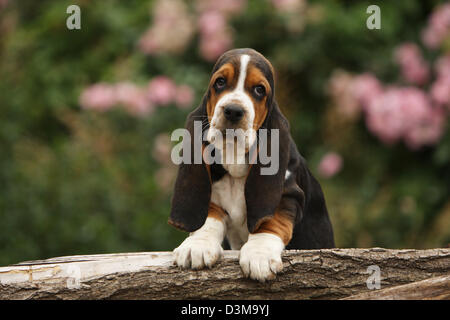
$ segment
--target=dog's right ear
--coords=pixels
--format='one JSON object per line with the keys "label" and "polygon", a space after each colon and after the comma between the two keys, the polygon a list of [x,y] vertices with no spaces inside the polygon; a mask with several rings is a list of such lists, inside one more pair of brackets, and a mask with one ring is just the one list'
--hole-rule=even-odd
{"label": "dog's right ear", "polygon": [[[200,143],[202,146],[202,134],[194,135],[194,121],[200,121],[203,125],[208,119],[206,108],[207,95],[205,94],[199,107],[190,113],[186,122],[186,128],[190,134],[191,142],[191,159],[190,163],[182,163],[179,165],[178,174],[176,179],[169,222],[173,226],[184,231],[192,232],[200,228],[204,223],[208,214],[208,210],[211,194],[211,184],[207,166],[203,161],[203,157],[201,157],[201,163],[197,165],[194,161],[194,143]],[[195,141],[195,139],[200,139],[200,141]]]}

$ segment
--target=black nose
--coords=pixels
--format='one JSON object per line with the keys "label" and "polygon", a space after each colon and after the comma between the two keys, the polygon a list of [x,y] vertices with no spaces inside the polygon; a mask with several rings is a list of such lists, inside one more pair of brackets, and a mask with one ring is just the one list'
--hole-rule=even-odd
{"label": "black nose", "polygon": [[242,107],[236,104],[230,104],[224,107],[224,114],[226,119],[233,123],[235,123],[241,120],[244,115],[244,111]]}

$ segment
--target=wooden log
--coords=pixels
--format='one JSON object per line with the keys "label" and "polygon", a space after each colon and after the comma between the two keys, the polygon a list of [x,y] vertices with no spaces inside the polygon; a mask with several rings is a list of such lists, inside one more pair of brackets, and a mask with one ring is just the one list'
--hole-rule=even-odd
{"label": "wooden log", "polygon": [[381,289],[410,283],[442,275],[450,275],[450,249],[410,250],[393,250],[378,248],[364,249],[286,250],[283,254],[283,272],[278,275],[276,280],[264,283],[243,278],[239,265],[239,251],[226,251],[221,261],[211,269],[197,271],[180,269],[173,265],[172,252],[150,252],[61,257],[46,260],[25,262],[15,265],[0,268],[0,299],[336,299],[369,292],[367,281],[372,274],[368,270],[368,266],[377,266],[380,271]]}
{"label": "wooden log", "polygon": [[362,293],[345,298],[342,300],[431,300],[429,299],[438,300],[450,300],[450,275],[445,275],[447,276],[436,277],[404,285],[397,286],[385,289]]}

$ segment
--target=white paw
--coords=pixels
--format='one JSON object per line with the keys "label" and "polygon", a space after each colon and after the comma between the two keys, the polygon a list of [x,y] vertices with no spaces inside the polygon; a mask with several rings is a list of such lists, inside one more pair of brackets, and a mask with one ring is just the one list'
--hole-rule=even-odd
{"label": "white paw", "polygon": [[173,251],[175,262],[179,267],[185,268],[200,269],[206,267],[211,267],[222,257],[223,251],[220,243],[211,239],[200,237],[194,235],[185,239],[182,244]]}
{"label": "white paw", "polygon": [[281,239],[277,235],[266,233],[258,233],[256,234],[250,234],[247,243],[244,244],[240,251],[240,265],[245,277],[249,277],[262,282],[273,279],[275,278],[277,273],[281,271],[283,267],[281,257],[281,253],[284,248],[284,245]]}

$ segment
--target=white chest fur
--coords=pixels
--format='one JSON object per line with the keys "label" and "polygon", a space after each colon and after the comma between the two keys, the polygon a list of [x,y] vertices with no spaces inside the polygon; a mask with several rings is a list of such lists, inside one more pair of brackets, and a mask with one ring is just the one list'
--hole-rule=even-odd
{"label": "white chest fur", "polygon": [[[224,176],[217,182],[213,183],[212,188],[211,201],[224,209],[228,213],[227,224],[227,232],[226,236],[230,245],[232,250],[239,250],[247,240],[249,234],[247,226],[246,206],[245,195],[245,188],[246,174],[248,169],[248,165],[230,165],[225,167],[229,173]],[[240,174],[245,171],[244,175]]]}

